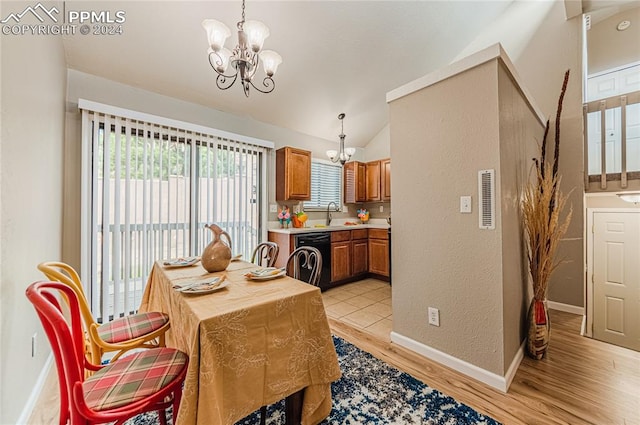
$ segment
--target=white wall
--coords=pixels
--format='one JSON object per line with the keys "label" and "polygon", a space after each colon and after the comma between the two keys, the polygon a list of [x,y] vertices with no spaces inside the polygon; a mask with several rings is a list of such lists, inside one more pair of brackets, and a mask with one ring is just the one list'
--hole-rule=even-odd
{"label": "white wall", "polygon": [[388,123],[365,147],[365,154],[364,161],[374,161],[379,159],[388,158],[390,157],[390,128]]}
{"label": "white wall", "polygon": [[[640,61],[640,16],[640,7],[621,12],[602,21],[593,24],[591,30],[587,31],[588,54],[588,74],[592,74],[636,62]],[[630,27],[622,32],[616,29],[618,23],[623,20],[628,20],[632,23]]]}
{"label": "white wall", "polygon": [[[1,313],[0,348],[0,424],[16,424],[29,400],[36,382],[50,353],[49,344],[34,310],[24,294],[29,283],[43,278],[36,268],[38,262],[61,259],[62,174],[63,163],[64,116],[66,81],[64,55],[61,39],[55,36],[11,36],[1,35],[1,78],[2,126],[0,148],[0,304]],[[0,6],[0,17],[16,11],[16,3],[10,4],[5,3]],[[31,336],[37,333],[37,351],[35,357],[31,357]]]}

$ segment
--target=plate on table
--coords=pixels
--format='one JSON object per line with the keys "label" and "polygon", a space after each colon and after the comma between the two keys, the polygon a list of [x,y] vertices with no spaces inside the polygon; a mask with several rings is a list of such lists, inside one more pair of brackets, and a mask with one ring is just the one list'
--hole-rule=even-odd
{"label": "plate on table", "polygon": [[186,267],[191,266],[195,264],[200,261],[200,257],[182,257],[177,259],[165,260],[163,263],[163,265],[168,268],[182,267]]}
{"label": "plate on table", "polygon": [[226,287],[227,283],[224,279],[219,278],[221,277],[215,277],[217,278],[202,280],[204,281],[197,282],[181,287],[177,287],[175,290],[184,294],[206,294],[214,292]]}
{"label": "plate on table", "polygon": [[244,274],[247,279],[256,280],[268,280],[281,277],[286,275],[286,270],[283,268],[279,268],[267,267],[269,268],[258,269],[250,271]]}

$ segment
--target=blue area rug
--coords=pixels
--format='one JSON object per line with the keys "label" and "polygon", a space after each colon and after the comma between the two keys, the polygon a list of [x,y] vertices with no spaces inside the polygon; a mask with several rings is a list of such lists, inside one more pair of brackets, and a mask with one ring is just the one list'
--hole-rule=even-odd
{"label": "blue area rug", "polygon": [[[494,419],[481,414],[469,407],[431,388],[409,375],[392,367],[368,353],[338,337],[333,336],[343,377],[332,384],[333,407],[329,417],[321,423],[327,425],[347,424],[352,425],[360,424],[375,425],[382,424],[467,425],[476,424],[499,425]],[[267,407],[267,425],[285,424],[284,401]],[[126,425],[157,425],[157,417],[153,413],[138,416],[129,421]],[[237,425],[254,425],[260,423],[259,410],[238,422]]]}

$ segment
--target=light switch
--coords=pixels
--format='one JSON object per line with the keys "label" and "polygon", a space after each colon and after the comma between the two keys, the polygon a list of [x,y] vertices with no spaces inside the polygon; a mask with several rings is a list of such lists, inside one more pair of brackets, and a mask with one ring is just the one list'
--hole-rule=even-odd
{"label": "light switch", "polygon": [[270,211],[270,213],[275,213],[279,212],[277,210],[277,205],[275,204],[271,204],[269,205]]}
{"label": "light switch", "polygon": [[460,212],[463,213],[470,213],[472,212],[471,208],[471,203],[472,197],[470,196],[461,196],[460,199]]}

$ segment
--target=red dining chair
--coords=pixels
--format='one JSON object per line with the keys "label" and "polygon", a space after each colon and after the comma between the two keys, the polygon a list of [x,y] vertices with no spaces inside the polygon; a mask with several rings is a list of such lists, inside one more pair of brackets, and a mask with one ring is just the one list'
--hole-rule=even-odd
{"label": "red dining chair", "polygon": [[88,352],[91,362],[95,364],[100,364],[105,353],[116,352],[110,361],[114,361],[129,350],[141,348],[155,348],[165,346],[165,333],[170,328],[169,316],[160,312],[146,312],[126,316],[101,324],[96,323],[85,295],[82,283],[78,274],[70,265],[60,262],[42,262],[37,267],[49,280],[60,282],[72,288],[76,294],[84,323],[87,338]]}
{"label": "red dining chair", "polygon": [[[111,422],[122,424],[128,419],[144,412],[157,411],[161,425],[166,425],[166,409],[172,406],[174,422],[177,416],[182,393],[182,387],[188,367],[188,356],[179,350],[165,347],[143,350],[122,357],[117,361],[102,366],[93,364],[85,357],[85,341],[78,297],[72,288],[60,282],[35,282],[27,288],[26,295],[36,310],[53,351],[59,380],[61,403],[59,424],[84,425]],[[67,320],[59,302],[60,294],[67,299],[68,309]],[[93,374],[85,374],[86,369],[92,370]]]}

